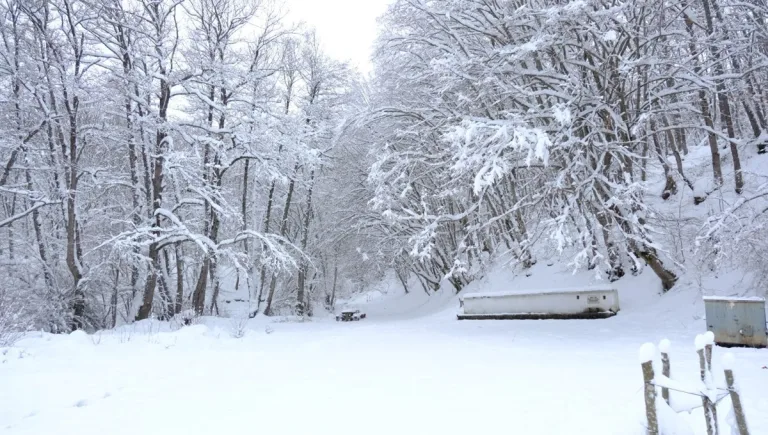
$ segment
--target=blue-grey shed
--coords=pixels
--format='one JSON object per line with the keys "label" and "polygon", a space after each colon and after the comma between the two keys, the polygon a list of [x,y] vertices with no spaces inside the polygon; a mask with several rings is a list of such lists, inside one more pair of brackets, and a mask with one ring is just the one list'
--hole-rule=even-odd
{"label": "blue-grey shed", "polygon": [[715,343],[724,346],[735,346],[758,347],[763,348],[767,346],[765,299],[757,297],[740,297],[704,296],[707,329],[715,334]]}

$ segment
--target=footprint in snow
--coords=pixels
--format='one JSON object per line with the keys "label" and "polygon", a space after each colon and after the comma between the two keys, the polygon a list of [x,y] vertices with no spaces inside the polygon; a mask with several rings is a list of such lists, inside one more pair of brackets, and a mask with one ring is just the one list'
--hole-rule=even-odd
{"label": "footprint in snow", "polygon": [[111,393],[109,392],[105,392],[105,393],[103,397],[103,398],[107,398],[111,397]]}
{"label": "footprint in snow", "polygon": [[84,407],[88,405],[88,401],[85,399],[83,399],[75,403],[74,407]]}

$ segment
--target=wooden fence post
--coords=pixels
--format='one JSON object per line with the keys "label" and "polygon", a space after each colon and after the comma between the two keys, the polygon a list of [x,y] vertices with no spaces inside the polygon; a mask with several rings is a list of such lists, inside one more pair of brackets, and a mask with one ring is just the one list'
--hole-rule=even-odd
{"label": "wooden fence post", "polygon": [[701,334],[696,336],[695,345],[699,357],[701,381],[705,384],[706,389],[705,393],[702,397],[702,402],[708,435],[718,435],[718,427],[716,409],[714,405],[707,394],[709,391],[709,385],[707,365],[707,359],[705,353],[707,338]]}
{"label": "wooden fence post", "polygon": [[704,334],[705,346],[705,353],[707,364],[707,369],[710,373],[710,378],[711,380],[712,364],[712,360],[713,348],[715,341],[715,337],[713,331],[708,331]]}
{"label": "wooden fence post", "polygon": [[735,386],[735,382],[733,372],[733,368],[734,358],[732,354],[728,353],[723,356],[722,365],[724,369],[726,382],[732,402],[736,422],[738,427],[739,435],[749,435],[749,432],[745,415],[738,390]]}
{"label": "wooden fence post", "polygon": [[659,431],[656,404],[656,390],[653,382],[654,378],[653,363],[653,358],[655,354],[655,346],[651,343],[647,343],[641,346],[639,353],[639,357],[641,364],[644,382],[644,394],[646,410],[647,426],[647,435],[659,435]]}
{"label": "wooden fence post", "polygon": [[[671,342],[667,339],[663,339],[659,344],[659,349],[661,353],[662,369],[662,373],[665,377],[670,378],[670,364],[669,351],[671,346]],[[666,387],[662,387],[662,396],[668,405],[670,402],[669,393],[669,389]]]}

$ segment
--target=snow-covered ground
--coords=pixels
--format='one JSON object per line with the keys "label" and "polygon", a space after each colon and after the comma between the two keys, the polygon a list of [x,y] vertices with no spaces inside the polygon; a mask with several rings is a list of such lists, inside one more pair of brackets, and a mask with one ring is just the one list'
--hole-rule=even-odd
{"label": "snow-covered ground", "polygon": [[[368,312],[368,319],[360,322],[336,322],[330,317],[307,322],[277,322],[261,317],[247,321],[244,337],[235,338],[243,320],[205,318],[202,323],[173,331],[174,325],[145,322],[94,335],[79,332],[69,335],[32,334],[10,349],[4,349],[0,362],[0,430],[10,434],[74,434],[81,435],[298,433],[435,434],[501,433],[546,434],[642,434],[643,397],[638,348],[646,341],[672,340],[672,374],[676,380],[697,384],[698,368],[693,337],[704,330],[702,298],[691,282],[662,297],[655,296],[653,275],[648,271],[619,282],[622,310],[617,317],[601,320],[456,321],[457,297],[448,293],[427,298],[421,291],[405,295],[375,293],[351,302]],[[735,369],[753,434],[768,434],[768,357],[768,350],[734,349]],[[472,284],[467,292],[568,286],[590,284],[589,274],[570,275],[539,265],[530,278],[495,273],[488,279]],[[669,434],[705,434],[701,409],[679,417],[695,429],[665,432]],[[727,415],[731,405],[727,398],[720,403],[721,434],[728,435]],[[720,360],[726,350],[715,349],[715,374],[721,383]]]}

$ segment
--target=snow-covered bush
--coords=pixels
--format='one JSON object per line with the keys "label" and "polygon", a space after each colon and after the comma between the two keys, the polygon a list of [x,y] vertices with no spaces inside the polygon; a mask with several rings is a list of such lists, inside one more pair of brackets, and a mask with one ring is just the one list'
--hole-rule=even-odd
{"label": "snow-covered bush", "polygon": [[238,339],[243,337],[246,332],[249,319],[246,315],[243,317],[234,317],[230,319],[230,335],[234,338]]}
{"label": "snow-covered bush", "polygon": [[0,347],[13,345],[32,325],[32,320],[29,315],[28,308],[25,303],[26,299],[22,299],[17,292],[12,292],[3,286],[0,289]]}
{"label": "snow-covered bush", "polygon": [[700,230],[696,243],[701,257],[712,268],[749,270],[752,274],[752,280],[746,284],[764,293],[768,282],[768,264],[765,260],[768,256],[768,177],[760,177],[761,183],[751,192],[735,198],[724,207],[723,211],[708,218]]}
{"label": "snow-covered bush", "polygon": [[171,319],[171,325],[172,329],[176,330],[181,328],[187,326],[195,325],[200,323],[200,316],[192,309],[187,309],[182,311]]}

